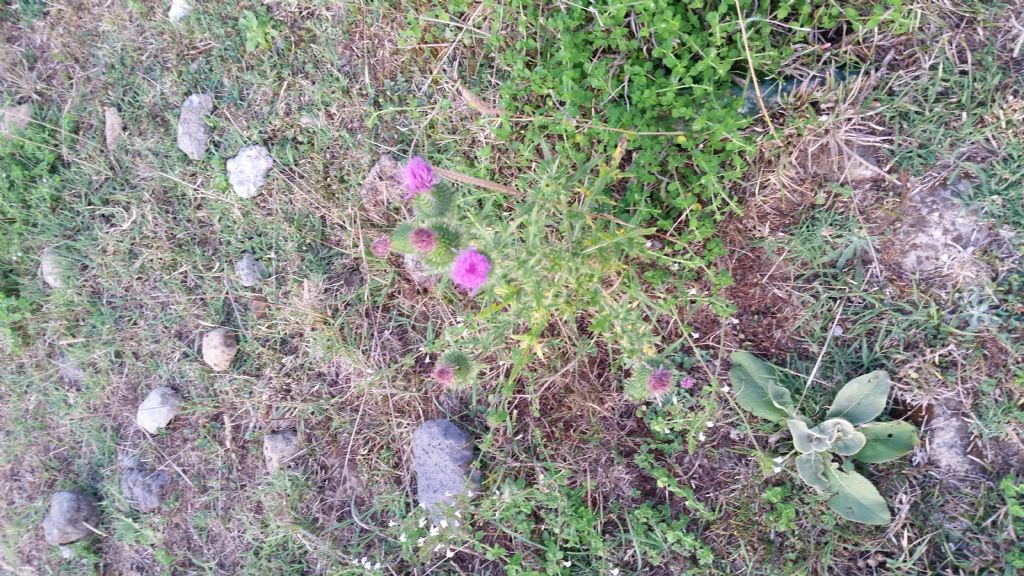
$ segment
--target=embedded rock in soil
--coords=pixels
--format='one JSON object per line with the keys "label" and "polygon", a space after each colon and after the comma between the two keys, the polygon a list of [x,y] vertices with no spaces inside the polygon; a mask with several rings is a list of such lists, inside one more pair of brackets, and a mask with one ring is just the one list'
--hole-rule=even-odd
{"label": "embedded rock in soil", "polygon": [[273,160],[266,148],[258,145],[253,145],[243,148],[234,158],[227,160],[227,168],[229,181],[236,194],[243,198],[252,198],[260,193],[260,189],[265,183],[266,175],[273,165]]}
{"label": "embedded rock in soil", "polygon": [[150,512],[156,510],[160,507],[163,495],[170,482],[170,476],[166,470],[151,471],[137,466],[133,466],[124,470],[121,479],[121,486],[122,492],[132,508],[140,512]]}
{"label": "embedded rock in soil", "polygon": [[181,108],[177,129],[177,140],[179,148],[192,160],[201,160],[206,152],[211,134],[204,118],[212,112],[214,104],[212,94],[195,94],[188,97]]}
{"label": "embedded rock in soil", "polygon": [[473,447],[469,435],[448,420],[441,419],[424,422],[413,434],[412,447],[417,480],[418,501],[430,512],[436,512],[457,502],[460,496],[472,496],[479,484],[477,474],[471,472],[470,465],[473,459]]}
{"label": "embedded rock in soil", "polygon": [[138,408],[136,421],[139,426],[151,434],[156,434],[170,422],[179,412],[182,400],[179,394],[170,388],[162,386],[154,389],[150,392]]}
{"label": "embedded rock in soil", "polygon": [[401,199],[403,195],[400,179],[401,165],[390,156],[384,154],[368,172],[361,187],[360,192],[364,209],[369,216],[378,221],[385,221],[387,204]]}
{"label": "embedded rock in soil", "polygon": [[52,288],[63,288],[64,284],[62,260],[52,249],[45,249],[41,255],[39,269],[39,275],[48,286]]}
{"label": "embedded rock in soil", "polygon": [[238,348],[237,338],[229,329],[221,327],[213,330],[204,335],[202,342],[202,355],[204,362],[217,371],[225,371],[229,369]]}
{"label": "embedded rock in soil", "polygon": [[438,283],[439,279],[439,275],[430,270],[419,258],[411,254],[403,254],[403,260],[404,270],[417,286],[425,288],[434,288]]}
{"label": "embedded rock in soil", "polygon": [[95,533],[89,527],[95,528],[100,522],[100,513],[92,497],[73,491],[61,491],[53,494],[50,504],[48,513],[42,524],[45,541],[52,545],[61,545],[73,542]]}
{"label": "embedded rock in soil", "polygon": [[269,472],[274,473],[288,466],[290,460],[302,451],[296,430],[289,429],[265,435],[264,440],[263,451],[266,465]]}
{"label": "embedded rock in soil", "polygon": [[966,475],[977,471],[978,464],[968,456],[971,434],[970,430],[955,402],[948,401],[932,404],[932,414],[924,429],[926,435],[928,460],[947,473]]}
{"label": "embedded rock in soil", "polygon": [[172,23],[177,24],[187,16],[192,8],[185,0],[172,0],[170,8],[168,12],[168,18]]}
{"label": "embedded rock in soil", "polygon": [[105,117],[104,130],[106,147],[110,151],[115,150],[122,139],[123,133],[123,122],[118,110],[112,107],[105,107],[104,112]]}
{"label": "embedded rock in soil", "polygon": [[255,259],[251,253],[246,252],[240,260],[235,265],[235,271],[239,281],[244,287],[252,287],[257,285],[269,275],[266,267],[262,263]]}
{"label": "embedded rock in soil", "polygon": [[32,106],[28,103],[20,105],[4,108],[0,113],[0,135],[6,136],[10,135],[27,127],[31,121]]}
{"label": "embedded rock in soil", "polygon": [[976,212],[971,210],[957,197],[962,191],[952,187],[940,187],[925,191],[917,191],[909,197],[903,209],[900,224],[893,236],[883,247],[883,251],[904,273],[952,284],[977,285],[988,281],[991,271],[976,255],[996,237],[982,222]]}

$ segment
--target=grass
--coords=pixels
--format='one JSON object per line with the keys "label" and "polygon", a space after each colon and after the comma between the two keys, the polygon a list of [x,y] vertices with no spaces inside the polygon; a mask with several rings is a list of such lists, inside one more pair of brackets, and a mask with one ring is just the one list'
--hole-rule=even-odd
{"label": "grass", "polygon": [[[733,282],[721,292],[695,279],[700,304],[731,298],[736,325],[680,297],[690,285],[646,271],[631,298],[649,307],[670,364],[697,378],[697,389],[661,406],[624,399],[619,352],[595,339],[585,325],[536,323],[539,355],[522,353],[515,321],[489,333],[474,330],[475,310],[449,289],[417,291],[394,263],[368,257],[369,243],[407,215],[403,206],[372,214],[363,209],[359,186],[378,155],[433,148],[453,169],[519,187],[562,211],[562,166],[536,162],[546,134],[506,137],[455,94],[458,79],[491,102],[501,81],[501,40],[480,31],[512,29],[525,22],[503,2],[421,8],[399,3],[240,5],[203,4],[178,29],[163,20],[162,7],[135,2],[77,5],[74,11],[25,2],[0,16],[9,44],[0,50],[0,99],[33,101],[35,124],[15,140],[0,140],[0,164],[8,175],[18,163],[31,172],[5,187],[1,252],[4,300],[0,476],[9,504],[1,513],[0,566],[17,573],[69,573],[235,574],[488,573],[529,574],[953,574],[1012,573],[1019,516],[1010,512],[1021,433],[1020,260],[988,252],[992,281],[979,287],[947,286],[905,278],[883,252],[903,207],[902,171],[917,185],[962,177],[974,182],[966,199],[990,225],[1021,233],[1024,199],[1019,171],[1022,112],[1012,69],[1014,29],[999,8],[972,5],[963,14],[928,4],[906,8],[920,20],[912,31],[886,27],[874,40],[896,52],[856,89],[837,96],[824,89],[772,110],[778,140],[755,123],[748,136],[762,144],[733,191],[744,211],[718,223],[722,248],[715,258]],[[893,505],[894,525],[879,529],[839,522],[791,472],[770,473],[780,439],[730,405],[720,391],[728,352],[741,346],[787,368],[789,387],[799,394],[819,363],[804,404],[822,407],[849,377],[884,367],[898,382],[890,413],[919,422],[928,404],[957,398],[982,467],[951,479],[920,450],[904,461],[874,466],[872,478]],[[416,425],[430,417],[453,418],[475,438],[485,483],[460,526],[434,535],[416,501],[408,438]],[[41,544],[39,528],[51,492],[72,487],[100,496],[105,536],[74,544],[72,558]],[[889,143],[883,169],[892,179],[830,184],[803,161],[816,143]],[[173,472],[175,485],[161,513],[141,515],[130,510],[118,487],[119,458],[126,453]],[[210,151],[201,162],[189,162],[173,143],[178,106],[193,91],[212,91],[216,98]],[[224,175],[225,161],[248,142],[267,145],[277,164],[264,194],[249,203],[234,198]],[[428,377],[433,361],[463,335],[488,350],[477,386],[442,391]],[[149,388],[169,384],[187,398],[186,409],[166,432],[150,439],[134,426],[134,409]],[[261,459],[262,434],[292,424],[307,442],[298,472],[269,476]],[[199,342],[206,329],[224,325],[240,333],[241,347],[231,372],[213,374],[200,363]],[[466,187],[463,192],[483,209],[474,229],[503,241],[496,226],[514,198]],[[273,277],[253,289],[236,285],[231,267],[246,250],[267,263]],[[126,139],[114,153],[103,148],[102,106],[118,106],[127,127]],[[35,274],[44,247],[63,258],[66,288],[46,289]],[[852,31],[841,51],[858,54],[872,44]],[[564,309],[584,317],[591,312],[568,293]],[[528,235],[538,246],[550,241],[550,230],[538,225]],[[60,372],[61,361],[82,369],[82,379]]]}

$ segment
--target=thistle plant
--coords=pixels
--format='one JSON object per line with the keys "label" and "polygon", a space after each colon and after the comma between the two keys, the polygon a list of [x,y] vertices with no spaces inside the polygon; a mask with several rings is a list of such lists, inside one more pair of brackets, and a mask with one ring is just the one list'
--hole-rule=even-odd
{"label": "thistle plant", "polygon": [[[410,159],[403,168],[401,174],[405,200],[411,204],[415,215],[411,221],[399,225],[390,236],[379,239],[370,248],[377,257],[385,257],[391,251],[414,256],[434,272],[447,273],[456,287],[473,297],[487,284],[491,270],[491,261],[473,246],[467,246],[457,226],[454,211],[457,201],[455,190],[438,178],[430,164],[421,157],[417,156]],[[432,378],[444,387],[459,387],[471,383],[475,375],[474,363],[465,353],[451,350],[438,360],[431,374]]]}
{"label": "thistle plant", "polygon": [[388,240],[388,248],[399,253],[412,255],[420,259],[428,268],[441,273],[448,272],[454,284],[471,295],[475,295],[487,281],[491,268],[489,258],[471,246],[466,246],[454,220],[453,210],[457,200],[455,190],[438,178],[430,164],[417,155],[409,160],[402,170],[401,177],[405,192],[404,199],[412,204],[415,215],[412,221],[398,225]]}
{"label": "thistle plant", "polygon": [[891,522],[891,516],[887,503],[870,481],[853,469],[853,461],[876,463],[891,461],[910,452],[918,443],[917,428],[903,421],[873,422],[884,410],[891,385],[888,374],[881,370],[854,378],[838,392],[823,421],[817,424],[798,412],[787,389],[779,384],[778,368],[746,352],[733,352],[730,376],[738,405],[761,418],[785,425],[791,433],[794,450],[800,454],[795,459],[796,472],[806,484],[827,495],[829,507],[843,518],[860,523],[882,525]]}
{"label": "thistle plant", "polygon": [[471,359],[465,354],[456,350],[445,353],[438,359],[431,374],[433,379],[446,388],[458,388],[470,384],[475,376],[475,367]]}

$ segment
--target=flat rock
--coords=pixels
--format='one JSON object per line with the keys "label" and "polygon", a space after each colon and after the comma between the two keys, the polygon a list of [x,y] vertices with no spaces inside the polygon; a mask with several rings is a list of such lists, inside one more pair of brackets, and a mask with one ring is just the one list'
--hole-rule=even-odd
{"label": "flat rock", "polygon": [[229,369],[238,348],[237,339],[232,331],[226,328],[222,327],[213,330],[204,335],[202,342],[202,354],[204,362],[216,371],[225,371]]}
{"label": "flat rock", "polygon": [[273,166],[273,159],[265,147],[258,145],[252,145],[241,149],[237,155],[227,161],[227,169],[229,181],[233,189],[238,196],[244,198],[252,198],[260,193],[260,189],[266,181],[266,175]]}
{"label": "flat rock", "polygon": [[924,278],[938,284],[969,286],[986,284],[992,271],[979,257],[979,253],[992,243],[996,235],[985,224],[978,213],[965,205],[958,197],[967,191],[962,187],[940,187],[925,191],[916,191],[908,197],[901,214],[901,221],[890,240],[883,245],[883,252],[908,276]]}
{"label": "flat rock", "polygon": [[206,122],[206,117],[213,111],[214,101],[211,94],[193,94],[186,99],[181,108],[177,129],[177,142],[180,149],[192,160],[201,160],[206,153],[211,135],[210,129]]}
{"label": "flat rock", "polygon": [[417,478],[417,496],[420,504],[433,514],[446,507],[455,504],[460,497],[471,496],[478,487],[478,478],[470,471],[470,465],[474,458],[474,449],[469,435],[448,420],[440,419],[425,422],[419,426],[413,434],[412,443],[413,459]]}
{"label": "flat rock", "polygon": [[73,542],[94,533],[88,526],[97,527],[100,520],[100,513],[92,497],[73,491],[61,491],[53,494],[47,515],[42,524],[45,541],[52,545],[61,545]]}
{"label": "flat rock", "polygon": [[152,390],[138,407],[136,420],[138,425],[151,434],[156,434],[163,428],[179,413],[182,400],[179,394],[169,387],[160,386]]}
{"label": "flat rock", "polygon": [[10,135],[25,128],[31,123],[32,104],[26,103],[24,104],[5,108],[0,111],[0,135]]}
{"label": "flat rock", "polygon": [[240,260],[235,265],[235,271],[239,281],[244,287],[252,287],[257,285],[269,275],[267,268],[250,253],[246,252]]}
{"label": "flat rock", "polygon": [[296,430],[288,429],[273,433],[264,436],[263,450],[265,462],[269,472],[274,473],[287,466],[289,460],[301,452],[302,448]]}
{"label": "flat rock", "polygon": [[954,401],[933,403],[931,417],[925,428],[928,460],[943,470],[945,474],[965,475],[977,472],[978,464],[968,456],[972,433],[963,414]]}
{"label": "flat rock", "polygon": [[121,477],[121,486],[122,492],[132,508],[140,512],[150,512],[156,510],[160,507],[164,493],[171,480],[170,476],[166,470],[151,471],[137,466],[133,466],[125,469]]}
{"label": "flat rock", "polygon": [[51,288],[64,288],[64,282],[63,260],[50,248],[44,250],[40,258],[39,274],[45,284]]}
{"label": "flat rock", "polygon": [[177,24],[187,16],[192,9],[186,0],[172,0],[170,8],[168,12],[168,18],[172,23]]}
{"label": "flat rock", "polygon": [[105,107],[104,112],[105,121],[104,126],[105,141],[106,146],[109,151],[115,150],[119,144],[123,136],[123,122],[118,110],[113,107]]}

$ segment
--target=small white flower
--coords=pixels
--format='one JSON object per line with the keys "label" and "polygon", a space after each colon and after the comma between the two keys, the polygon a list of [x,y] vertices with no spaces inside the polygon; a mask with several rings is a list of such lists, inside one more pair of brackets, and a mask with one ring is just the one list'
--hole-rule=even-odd
{"label": "small white flower", "polygon": [[401,533],[399,536],[398,541],[402,543],[406,542],[407,538],[407,536],[405,533]]}
{"label": "small white flower", "polygon": [[440,528],[444,529],[448,527],[448,523],[446,519],[442,519],[440,522]]}
{"label": "small white flower", "polygon": [[398,525],[397,524],[394,520],[390,520],[388,523],[389,528],[390,527],[394,527]]}
{"label": "small white flower", "polygon": [[611,576],[618,576],[618,575],[620,572],[618,568],[612,568],[609,573],[610,573]]}
{"label": "small white flower", "polygon": [[417,542],[417,546],[420,547],[421,547],[425,544],[426,538],[420,537],[422,538],[418,538]]}
{"label": "small white flower", "polygon": [[709,427],[709,429],[714,427],[715,423],[711,421],[707,421],[705,424],[708,429]]}
{"label": "small white flower", "polygon": [[427,519],[424,517],[419,520],[418,525],[419,528],[424,528],[426,525]]}
{"label": "small white flower", "polygon": [[381,568],[381,564],[380,562],[376,562],[374,565],[374,570],[378,570]]}
{"label": "small white flower", "polygon": [[461,518],[461,511],[459,510],[455,510],[454,512],[454,516],[457,518]]}
{"label": "small white flower", "polygon": [[773,459],[774,463],[780,464],[788,459],[787,458],[786,456],[778,456]]}
{"label": "small white flower", "polygon": [[731,389],[727,384],[723,384],[721,387],[721,391],[724,393],[726,393],[730,391]]}
{"label": "small white flower", "polygon": [[700,337],[698,336],[700,336],[699,332],[691,332],[690,336],[695,339]]}
{"label": "small white flower", "polygon": [[783,468],[780,466],[773,466],[773,468],[772,469],[774,474],[777,474],[781,472]]}
{"label": "small white flower", "polygon": [[572,564],[572,562],[568,560],[565,560],[561,563],[563,567],[570,567]]}
{"label": "small white flower", "polygon": [[698,295],[698,290],[694,287],[692,287],[687,290],[688,295],[693,296]]}
{"label": "small white flower", "polygon": [[702,442],[706,440],[706,437],[703,431],[701,432],[700,432],[698,436],[698,440]]}
{"label": "small white flower", "polygon": [[439,532],[438,527],[434,525],[433,524],[430,528],[429,533],[430,536],[436,536]]}
{"label": "small white flower", "polygon": [[446,552],[446,557],[448,558],[452,558],[455,554],[455,550],[451,549],[453,548],[448,548]]}

